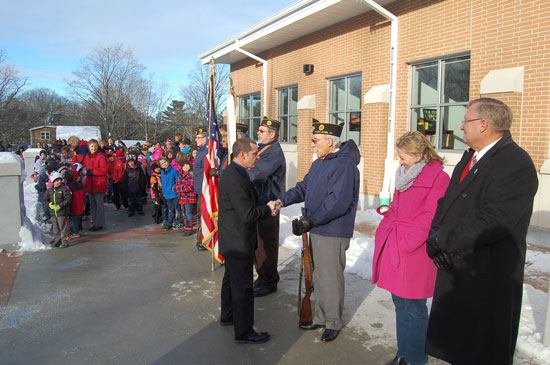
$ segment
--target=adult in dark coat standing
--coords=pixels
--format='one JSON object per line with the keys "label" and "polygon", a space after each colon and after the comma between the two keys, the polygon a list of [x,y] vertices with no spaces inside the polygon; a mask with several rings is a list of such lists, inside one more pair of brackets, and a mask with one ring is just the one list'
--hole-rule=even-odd
{"label": "adult in dark coat standing", "polygon": [[[248,170],[249,176],[257,191],[259,204],[266,204],[270,201],[275,201],[286,189],[286,162],[284,154],[278,141],[280,122],[276,120],[270,119],[264,117],[257,132],[259,144],[259,153],[260,159],[253,169]],[[267,295],[276,291],[279,280],[279,276],[277,268],[278,262],[279,238],[279,214],[257,222],[258,246],[255,252],[254,264],[258,277],[254,284],[254,296],[259,297]]]}
{"label": "adult in dark coat standing", "polygon": [[256,333],[253,327],[254,317],[253,274],[253,265],[254,251],[257,245],[256,222],[271,215],[274,208],[274,204],[257,206],[257,195],[253,185],[247,173],[247,169],[254,167],[258,160],[258,145],[249,139],[242,139],[235,142],[233,148],[233,153],[235,157],[226,169],[219,182],[219,220],[218,224],[219,236],[219,251],[225,258],[225,271],[222,283],[221,296],[221,310],[220,325],[234,325],[236,343],[262,343],[268,340],[270,336],[267,332]]}
{"label": "adult in dark coat standing", "polygon": [[470,102],[463,123],[464,139],[470,148],[463,156],[453,173],[450,184],[443,198],[439,200],[427,244],[427,252],[438,268],[435,291],[427,333],[426,350],[428,354],[454,364],[512,364],[518,331],[522,299],[523,274],[526,250],[526,236],[533,207],[533,201],[538,185],[537,174],[530,156],[513,141],[509,131],[513,118],[511,110],[506,104],[492,98],[482,98]]}
{"label": "adult in dark coat standing", "polygon": [[193,167],[194,189],[197,199],[197,216],[199,219],[199,230],[198,232],[196,246],[199,251],[206,251],[206,248],[202,244],[202,236],[200,232],[201,222],[201,210],[202,190],[202,186],[204,178],[205,159],[208,152],[207,142],[208,142],[207,136],[208,132],[206,127],[199,127],[195,128],[196,135],[195,140],[198,150],[197,154],[195,158]]}

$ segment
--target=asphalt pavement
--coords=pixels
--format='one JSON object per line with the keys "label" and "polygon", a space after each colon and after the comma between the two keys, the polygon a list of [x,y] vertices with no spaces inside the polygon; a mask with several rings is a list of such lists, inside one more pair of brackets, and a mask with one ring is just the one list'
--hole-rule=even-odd
{"label": "asphalt pavement", "polygon": [[[394,338],[380,338],[380,327],[391,327],[391,320],[377,318],[379,312],[372,306],[366,311],[359,310],[369,299],[388,307],[388,296],[381,299],[372,293],[373,287],[365,280],[347,277],[346,311],[347,325],[335,341],[327,343],[320,342],[322,330],[306,331],[298,329],[297,296],[299,257],[293,252],[282,249],[279,264],[281,279],[278,292],[255,300],[255,326],[258,331],[269,331],[272,337],[269,342],[258,345],[234,343],[233,328],[219,326],[220,290],[224,269],[218,263],[212,273],[210,253],[196,251],[193,236],[185,237],[176,230],[163,231],[161,226],[153,223],[150,206],[145,206],[146,216],[128,218],[126,212],[114,210],[112,205],[106,204],[107,226],[100,232],[89,232],[89,222],[84,223],[83,237],[73,240],[70,247],[23,254],[8,299],[0,311],[0,363],[9,364],[258,364],[383,364],[394,356]],[[384,333],[393,333],[393,328],[386,328]],[[354,323],[370,323],[365,327]]]}

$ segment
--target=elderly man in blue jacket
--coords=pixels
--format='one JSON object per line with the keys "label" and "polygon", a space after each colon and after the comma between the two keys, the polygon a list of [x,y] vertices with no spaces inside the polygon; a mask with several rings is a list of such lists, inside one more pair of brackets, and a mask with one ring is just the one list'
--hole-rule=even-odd
{"label": "elderly man in blue jacket", "polygon": [[[197,154],[194,161],[193,171],[194,181],[194,190],[197,196],[197,214],[200,218],[201,211],[202,185],[204,177],[205,159],[208,152],[207,141],[207,131],[206,127],[199,127],[195,128],[196,135],[195,140],[198,149]],[[199,251],[206,251],[206,248],[202,245],[202,241],[199,242],[201,236],[199,232],[197,237],[198,241],[197,240],[196,246]],[[199,230],[201,225],[199,218]]]}
{"label": "elderly man in blue jacket", "polygon": [[293,234],[300,235],[305,232],[310,232],[310,244],[312,248],[314,265],[313,280],[315,291],[315,304],[313,322],[300,324],[300,329],[313,330],[325,327],[321,340],[327,342],[335,339],[343,326],[342,317],[344,298],[344,272],[346,261],[345,251],[349,248],[350,239],[353,235],[355,217],[358,203],[359,183],[359,172],[357,166],[360,160],[360,153],[357,146],[353,140],[339,141],[343,126],[330,123],[321,123],[313,118],[313,134],[312,145],[318,158],[313,162],[307,175],[293,188],[282,194],[276,202],[278,207],[286,206],[304,201],[305,208],[304,215],[293,222]]}

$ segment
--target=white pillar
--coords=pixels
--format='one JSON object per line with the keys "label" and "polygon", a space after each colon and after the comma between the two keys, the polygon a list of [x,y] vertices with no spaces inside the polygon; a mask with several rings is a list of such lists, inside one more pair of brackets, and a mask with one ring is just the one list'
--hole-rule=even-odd
{"label": "white pillar", "polygon": [[2,211],[5,212],[0,220],[0,249],[12,250],[16,248],[20,239],[19,234],[22,224],[22,210],[23,194],[22,185],[20,182],[20,178],[22,171],[22,164],[19,157],[9,152],[0,152],[0,200],[2,203]]}
{"label": "white pillar", "polygon": [[30,182],[35,183],[34,182],[31,177],[31,174],[33,174],[34,170],[35,157],[39,155],[39,154],[42,149],[40,148],[29,148],[23,152],[24,159],[25,163],[25,167],[24,167],[26,174],[25,184],[32,183]]}

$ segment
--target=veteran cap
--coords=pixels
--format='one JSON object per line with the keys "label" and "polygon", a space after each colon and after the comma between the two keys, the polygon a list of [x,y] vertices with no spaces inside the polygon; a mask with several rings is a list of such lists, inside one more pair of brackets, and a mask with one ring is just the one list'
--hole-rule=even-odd
{"label": "veteran cap", "polygon": [[312,124],[313,128],[312,127],[313,134],[321,134],[330,135],[338,137],[342,136],[341,135],[344,124],[324,123],[320,122],[317,120],[313,118],[312,120]]}
{"label": "veteran cap", "polygon": [[278,120],[270,119],[266,117],[264,117],[261,121],[260,126],[264,126],[273,130],[278,131],[279,131],[280,123]]}
{"label": "veteran cap", "polygon": [[236,131],[241,133],[246,134],[248,132],[249,126],[247,124],[237,123],[236,124]]}
{"label": "veteran cap", "polygon": [[196,127],[194,130],[196,135],[203,134],[207,135],[207,131],[206,127]]}

